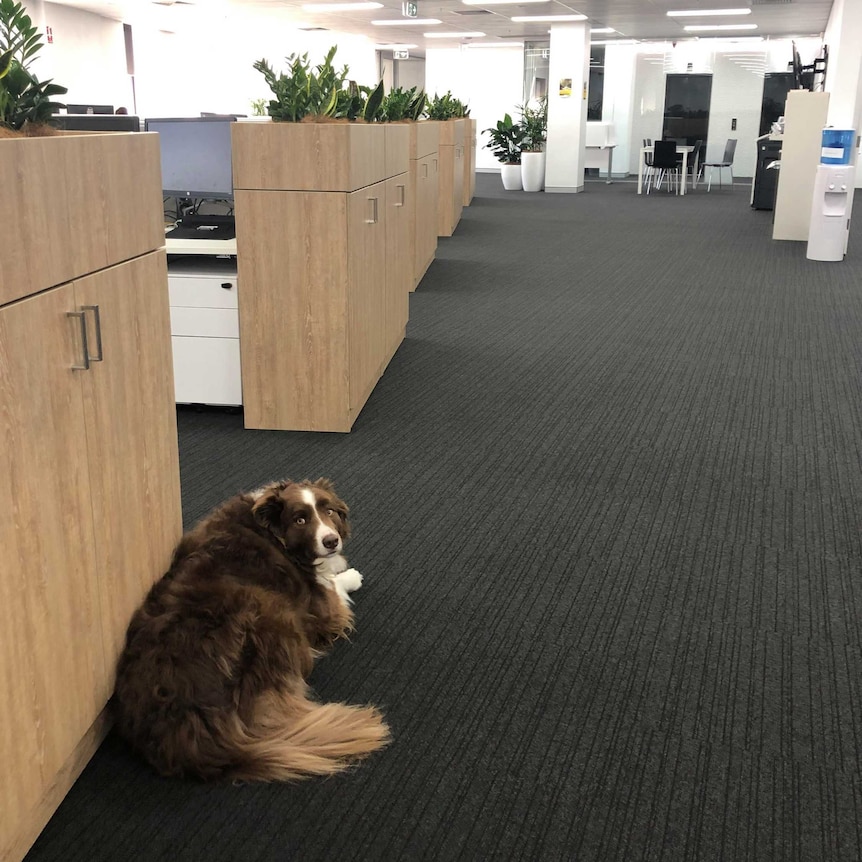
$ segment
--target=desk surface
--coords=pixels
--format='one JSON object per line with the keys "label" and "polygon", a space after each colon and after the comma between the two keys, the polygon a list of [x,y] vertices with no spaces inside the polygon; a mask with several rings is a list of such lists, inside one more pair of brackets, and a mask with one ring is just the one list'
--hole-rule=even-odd
{"label": "desk surface", "polygon": [[176,239],[166,238],[165,242],[166,250],[169,255],[224,255],[237,256],[237,251],[236,239],[224,240],[190,239]]}

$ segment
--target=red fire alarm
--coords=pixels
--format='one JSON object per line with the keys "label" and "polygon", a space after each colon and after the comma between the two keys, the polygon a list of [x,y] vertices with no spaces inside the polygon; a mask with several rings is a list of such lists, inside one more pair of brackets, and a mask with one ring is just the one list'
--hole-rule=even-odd
{"label": "red fire alarm", "polygon": [[51,26],[46,26],[46,37],[48,45],[53,43],[53,34]]}

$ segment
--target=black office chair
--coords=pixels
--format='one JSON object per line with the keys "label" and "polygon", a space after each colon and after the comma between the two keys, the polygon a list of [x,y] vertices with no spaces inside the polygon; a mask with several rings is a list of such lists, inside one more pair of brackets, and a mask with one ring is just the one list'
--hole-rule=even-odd
{"label": "black office chair", "polygon": [[[653,168],[653,155],[649,153],[644,153],[644,162],[647,185],[649,185],[649,181]],[[652,139],[646,138],[642,138],[643,147],[648,147],[652,146]]]}
{"label": "black office chair", "polygon": [[692,181],[692,188],[695,188],[700,175],[702,171],[702,163],[705,151],[704,142],[701,138],[695,141],[693,151],[689,154],[687,162],[687,169]]}
{"label": "black office chair", "polygon": [[[655,187],[660,188],[662,180],[668,175],[670,187],[670,178],[674,178],[678,185],[681,173],[679,164],[677,160],[677,143],[672,140],[656,140],[654,144],[653,165],[653,172],[658,174]],[[650,184],[648,181],[647,195],[650,191]]]}
{"label": "black office chair", "polygon": [[731,190],[733,183],[733,176],[732,167],[737,143],[737,139],[728,139],[726,143],[723,159],[718,162],[704,162],[704,168],[710,169],[707,191],[711,190],[712,168],[719,168],[719,179],[720,189],[722,186],[722,174],[721,172],[723,168],[729,168],[731,176]]}

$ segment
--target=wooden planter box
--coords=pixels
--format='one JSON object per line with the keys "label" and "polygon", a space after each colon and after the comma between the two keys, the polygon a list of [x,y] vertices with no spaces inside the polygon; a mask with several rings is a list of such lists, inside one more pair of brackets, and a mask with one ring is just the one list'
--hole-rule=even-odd
{"label": "wooden planter box", "polygon": [[164,246],[159,147],[155,135],[125,133],[121,134],[66,134],[47,137],[0,139],[0,185],[5,216],[0,234],[0,305]]}
{"label": "wooden planter box", "polygon": [[348,431],[404,336],[413,271],[409,251],[411,196],[409,185],[409,127],[403,124],[281,123],[235,123],[232,130],[239,294],[240,346],[245,427],[286,430]]}

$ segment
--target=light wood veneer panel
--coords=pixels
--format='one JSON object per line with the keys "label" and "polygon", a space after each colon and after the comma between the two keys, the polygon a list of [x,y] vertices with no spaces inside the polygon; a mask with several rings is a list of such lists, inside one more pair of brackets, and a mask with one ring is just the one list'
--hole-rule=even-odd
{"label": "light wood veneer panel", "polygon": [[0,308],[0,491],[6,503],[0,516],[0,675],[0,764],[0,857],[16,842],[20,823],[25,822],[104,704],[104,660],[102,648],[89,474],[80,376],[87,372],[70,370],[83,354],[78,323],[66,315],[75,310],[73,287],[67,286]]}
{"label": "light wood veneer panel", "polygon": [[[96,546],[101,589],[101,614],[107,670],[99,691],[106,701],[114,687],[114,667],[121,650],[129,620],[153,582],[167,569],[174,546],[182,533],[176,417],[174,395],[166,259],[162,251],[102,271],[74,283],[78,306],[98,306],[104,359],[81,376],[84,395],[87,447],[90,456],[93,518],[98,527]],[[90,345],[96,345],[95,314],[87,313]],[[122,500],[122,516],[118,518],[118,500]]]}
{"label": "light wood veneer panel", "polygon": [[125,133],[97,135],[59,135],[50,137],[0,140],[0,183],[5,211],[15,216],[5,220],[0,237],[0,306],[117,262],[164,246],[158,140],[155,134]]}
{"label": "light wood veneer panel", "polygon": [[349,431],[347,284],[347,196],[339,193],[247,191],[236,191],[238,264],[240,335],[244,412],[246,428]]}
{"label": "light wood veneer panel", "polygon": [[238,123],[232,124],[232,151],[234,189],[271,190],[353,191],[386,178],[386,159],[385,130],[383,124],[345,123]]}

